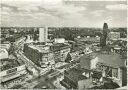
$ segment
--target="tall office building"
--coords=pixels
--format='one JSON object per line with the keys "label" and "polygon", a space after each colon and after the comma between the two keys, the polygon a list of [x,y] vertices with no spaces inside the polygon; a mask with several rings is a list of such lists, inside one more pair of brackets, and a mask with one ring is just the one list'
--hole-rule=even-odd
{"label": "tall office building", "polygon": [[107,23],[104,23],[103,28],[103,33],[102,34],[100,43],[102,47],[106,46],[106,42],[108,30],[108,27]]}
{"label": "tall office building", "polygon": [[40,28],[39,29],[39,42],[46,42],[48,38],[48,31],[46,27],[42,27]]}

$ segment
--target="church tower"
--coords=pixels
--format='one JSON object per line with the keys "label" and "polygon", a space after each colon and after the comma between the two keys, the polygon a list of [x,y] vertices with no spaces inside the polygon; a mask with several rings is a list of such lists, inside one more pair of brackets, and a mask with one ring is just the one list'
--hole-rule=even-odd
{"label": "church tower", "polygon": [[100,43],[101,47],[102,47],[106,46],[106,42],[108,30],[108,26],[107,23],[104,23],[103,27],[103,31],[101,37]]}

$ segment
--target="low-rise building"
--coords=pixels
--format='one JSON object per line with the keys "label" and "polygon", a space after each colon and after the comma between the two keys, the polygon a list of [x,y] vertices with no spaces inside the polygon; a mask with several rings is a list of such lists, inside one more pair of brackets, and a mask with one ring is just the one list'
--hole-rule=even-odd
{"label": "low-rise building", "polygon": [[118,40],[120,37],[120,32],[110,32],[108,35],[109,40]]}
{"label": "low-rise building", "polygon": [[72,88],[74,89],[78,89],[78,82],[84,79],[87,79],[87,77],[83,75],[82,75],[84,71],[85,70],[75,69],[77,68],[73,68],[67,71],[64,71],[64,79],[62,81],[62,85],[69,89],[73,89]]}
{"label": "low-rise building", "polygon": [[63,38],[55,38],[54,41],[56,43],[65,43],[65,39]]}
{"label": "low-rise building", "polygon": [[1,43],[0,46],[0,48],[5,49],[8,51],[9,51],[11,44],[8,42],[4,42],[6,43]]}
{"label": "low-rise building", "polygon": [[64,62],[67,56],[67,55],[70,51],[70,46],[66,44],[60,43],[56,44],[52,44],[54,45],[50,46],[51,51],[54,53],[54,58],[55,62],[60,62],[60,61]]}
{"label": "low-rise building", "polygon": [[0,59],[7,59],[9,57],[8,53],[9,52],[5,49],[0,48]]}
{"label": "low-rise building", "polygon": [[8,50],[9,52],[10,45],[8,44],[1,44],[0,47],[0,84],[4,86],[2,87],[8,88],[11,86],[9,84],[14,82],[18,80],[14,80],[17,78],[20,78],[21,77],[25,74],[27,73],[25,69],[25,64],[22,62],[23,63],[19,62],[18,61],[13,55],[9,55]]}
{"label": "low-rise building", "polygon": [[2,84],[4,88],[11,88],[9,87],[14,86],[12,85],[17,83],[15,82],[19,83],[18,82],[20,83],[22,79],[21,77],[25,75],[27,73],[26,68],[24,63],[19,63],[16,59],[2,58],[4,59],[0,59],[0,80],[1,86]]}
{"label": "low-rise building", "polygon": [[82,38],[75,38],[75,41],[79,42],[90,43],[100,43],[100,37],[84,37]]}
{"label": "low-rise building", "polygon": [[123,86],[126,85],[127,81],[126,83],[126,71],[125,60],[121,59],[120,55],[115,53],[105,53],[99,52],[101,53],[91,53],[93,54],[88,56],[86,55],[85,55],[82,57],[80,59],[81,68],[92,70],[102,72],[102,77],[108,77],[114,80],[116,81],[114,82],[117,82],[119,86]]}

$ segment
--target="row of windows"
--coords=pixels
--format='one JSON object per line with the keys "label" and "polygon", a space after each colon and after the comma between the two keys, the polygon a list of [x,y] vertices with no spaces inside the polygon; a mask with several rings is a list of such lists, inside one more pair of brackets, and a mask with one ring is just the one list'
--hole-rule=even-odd
{"label": "row of windows", "polygon": [[101,63],[98,63],[96,66],[98,70],[103,71],[107,72],[105,73],[108,74],[113,77],[116,77],[117,79],[118,75],[118,69],[117,68],[113,68],[105,65]]}

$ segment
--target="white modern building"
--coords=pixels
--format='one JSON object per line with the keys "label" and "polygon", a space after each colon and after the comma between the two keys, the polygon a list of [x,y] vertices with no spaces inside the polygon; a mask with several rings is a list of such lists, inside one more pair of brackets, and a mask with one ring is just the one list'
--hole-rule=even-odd
{"label": "white modern building", "polygon": [[65,43],[65,39],[63,38],[55,38],[54,41],[56,43]]}
{"label": "white modern building", "polygon": [[48,29],[46,27],[42,27],[40,28],[39,29],[39,42],[46,42],[48,38]]}

